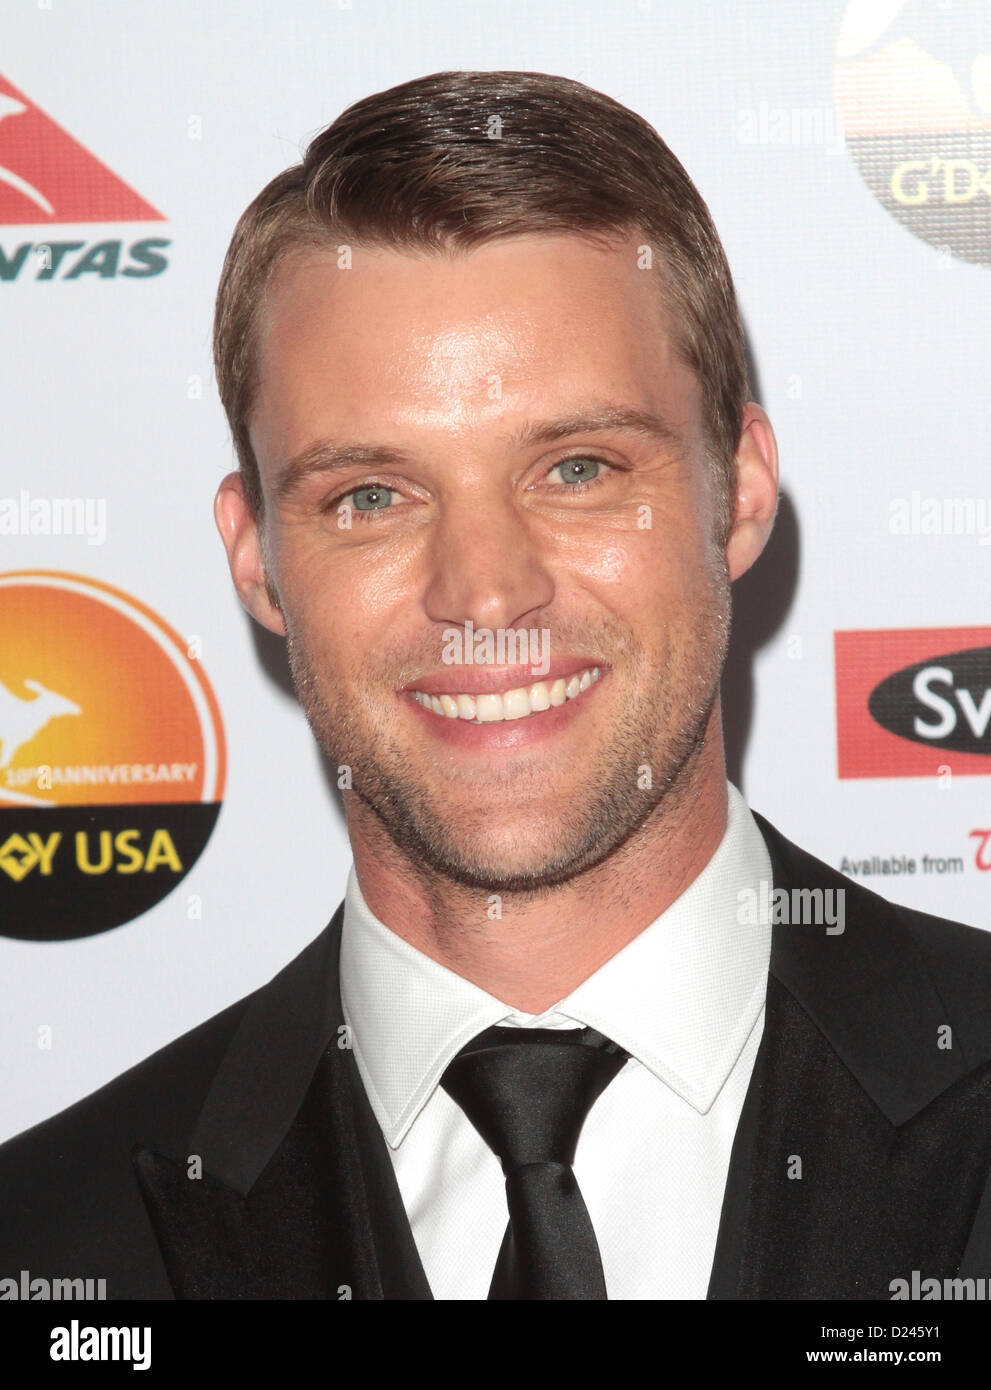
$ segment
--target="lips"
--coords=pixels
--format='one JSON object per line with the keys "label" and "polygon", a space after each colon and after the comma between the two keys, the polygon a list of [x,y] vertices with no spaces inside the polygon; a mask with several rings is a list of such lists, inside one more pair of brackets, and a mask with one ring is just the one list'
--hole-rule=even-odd
{"label": "lips", "polygon": [[[497,691],[474,690],[442,691],[414,688],[408,692],[417,703],[438,717],[478,724],[506,722],[520,720],[562,705],[582,694],[601,678],[601,670],[597,665],[575,671],[568,675]],[[462,675],[466,683],[473,678]]]}

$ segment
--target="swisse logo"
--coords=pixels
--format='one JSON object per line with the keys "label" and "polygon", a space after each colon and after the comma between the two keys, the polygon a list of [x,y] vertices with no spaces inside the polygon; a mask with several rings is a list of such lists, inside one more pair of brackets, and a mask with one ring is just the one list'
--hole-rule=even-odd
{"label": "swisse logo", "polygon": [[868,704],[870,714],[884,728],[901,737],[959,752],[991,754],[991,646],[956,652],[931,661],[917,663],[886,678],[872,691]]}
{"label": "swisse logo", "polygon": [[835,83],[837,109],[848,148],[867,186],[887,211],[914,234],[948,254],[974,263],[991,264],[991,4],[986,0],[851,0],[845,12],[838,40]]}
{"label": "swisse logo", "polygon": [[70,281],[113,278],[144,279],[158,275],[168,267],[165,251],[172,243],[159,235],[104,236],[92,241],[85,236],[49,235],[48,225],[69,226],[94,223],[162,223],[164,216],[8,81],[0,75],[0,224],[45,227],[41,235],[0,246],[0,283],[32,279]]}
{"label": "swisse logo", "polygon": [[166,898],[192,868],[210,836],[219,814],[225,774],[225,741],[217,702],[200,664],[195,639],[185,641],[151,609],[123,591],[83,576],[47,571],[20,571],[0,575],[0,934],[27,940],[61,940],[96,934],[131,920]]}
{"label": "swisse logo", "polygon": [[834,636],[837,704],[838,769],[840,778],[912,776],[933,776],[948,769],[955,775],[991,775],[991,628],[836,632]]}

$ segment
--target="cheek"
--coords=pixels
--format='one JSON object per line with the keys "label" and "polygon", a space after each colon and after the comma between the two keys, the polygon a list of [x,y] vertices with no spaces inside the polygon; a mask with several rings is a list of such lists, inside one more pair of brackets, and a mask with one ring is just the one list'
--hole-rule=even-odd
{"label": "cheek", "polygon": [[334,521],[329,520],[326,527],[288,521],[280,526],[272,551],[280,596],[299,627],[313,637],[322,632],[325,648],[354,648],[354,658],[349,664],[359,664],[362,654],[381,645],[383,635],[395,631],[412,586],[413,559],[407,547],[367,544],[355,546],[333,533]]}
{"label": "cheek", "polygon": [[641,630],[654,624],[669,626],[675,614],[693,614],[704,601],[711,582],[711,560],[702,538],[689,526],[662,528],[656,524],[619,535],[600,535],[567,548],[566,564],[578,585],[633,627]]}
{"label": "cheek", "polygon": [[306,654],[308,664],[319,686],[325,690],[348,685],[379,648],[379,635],[375,624],[381,620],[381,613],[373,601],[353,583],[353,575],[342,574],[339,567],[324,563],[281,572],[279,589],[284,617],[294,641]]}

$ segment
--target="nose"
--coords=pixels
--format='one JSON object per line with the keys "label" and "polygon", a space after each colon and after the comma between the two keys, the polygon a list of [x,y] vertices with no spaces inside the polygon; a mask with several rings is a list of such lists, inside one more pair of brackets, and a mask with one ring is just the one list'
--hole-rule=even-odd
{"label": "nose", "polygon": [[555,593],[547,556],[542,550],[534,521],[516,507],[510,497],[487,495],[463,496],[447,501],[432,539],[431,574],[424,601],[427,614],[432,621],[461,626],[470,620],[476,628],[505,629],[527,626],[527,618],[549,605]]}

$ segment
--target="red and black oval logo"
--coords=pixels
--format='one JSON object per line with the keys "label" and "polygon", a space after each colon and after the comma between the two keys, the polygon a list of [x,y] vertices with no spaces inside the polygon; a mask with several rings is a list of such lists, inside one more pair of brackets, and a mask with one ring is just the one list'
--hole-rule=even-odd
{"label": "red and black oval logo", "polygon": [[991,646],[955,652],[918,662],[886,677],[872,690],[868,703],[870,714],[882,727],[902,738],[951,751],[991,757]]}
{"label": "red and black oval logo", "polygon": [[958,775],[991,775],[991,628],[841,631],[834,634],[837,711],[838,774],[841,778],[933,776],[948,769]]}

